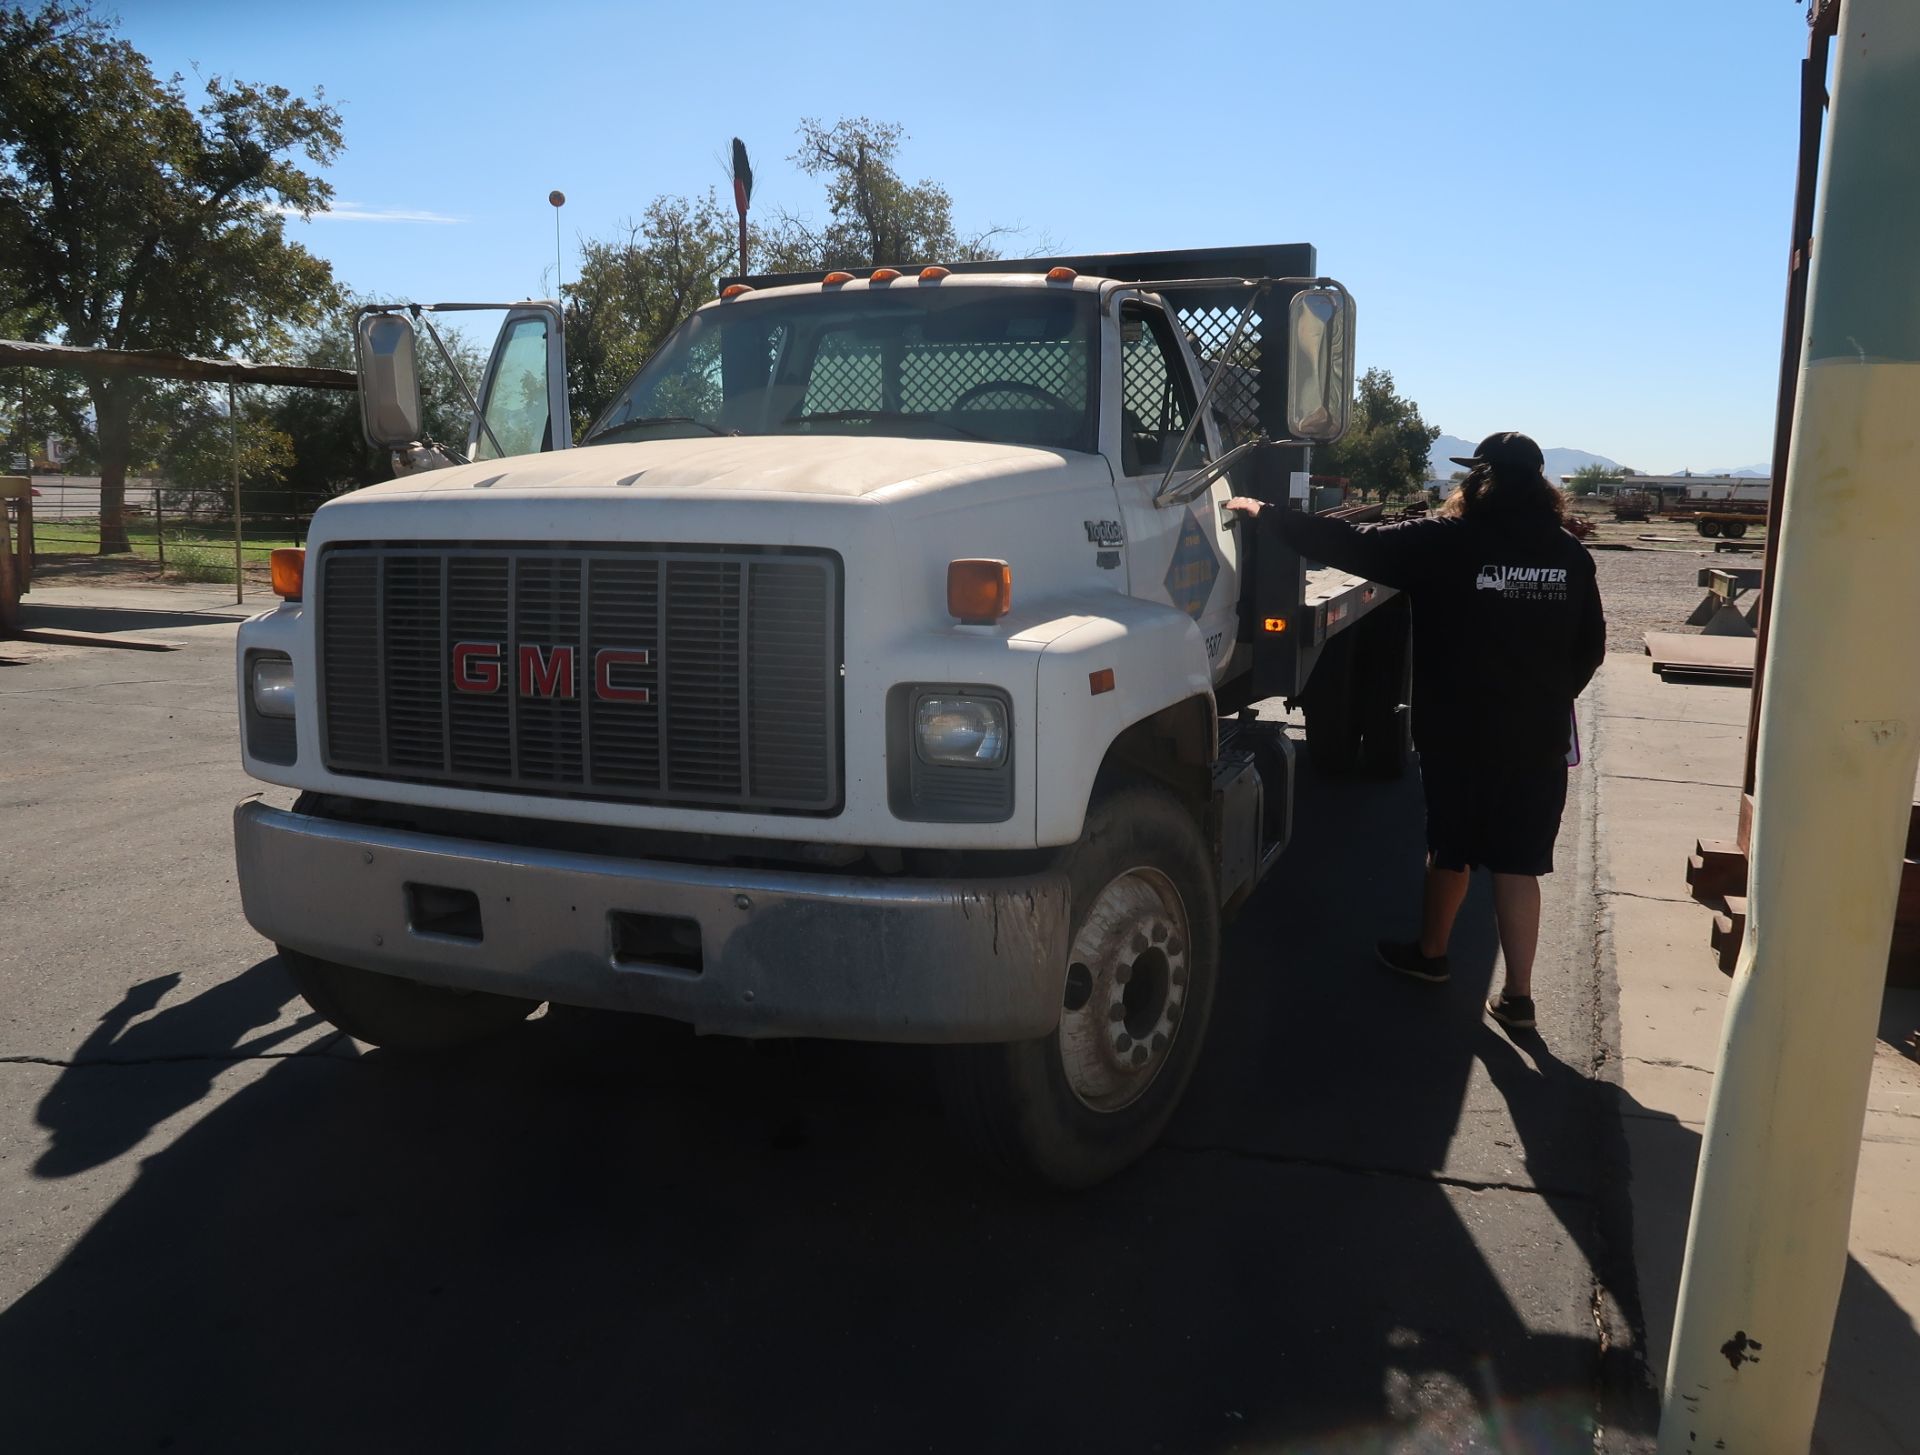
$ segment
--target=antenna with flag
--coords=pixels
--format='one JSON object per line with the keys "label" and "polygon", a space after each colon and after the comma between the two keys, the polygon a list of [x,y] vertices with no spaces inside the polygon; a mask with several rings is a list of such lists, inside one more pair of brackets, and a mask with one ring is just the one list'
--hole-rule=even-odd
{"label": "antenna with flag", "polygon": [[739,220],[739,239],[740,273],[743,278],[748,275],[748,229],[747,218],[753,183],[753,178],[746,148],[742,140],[735,136],[731,145],[731,172],[735,202]]}

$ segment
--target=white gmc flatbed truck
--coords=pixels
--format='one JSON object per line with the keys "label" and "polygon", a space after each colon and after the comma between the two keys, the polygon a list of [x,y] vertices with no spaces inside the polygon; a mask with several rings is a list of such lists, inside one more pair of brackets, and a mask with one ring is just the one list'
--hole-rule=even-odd
{"label": "white gmc flatbed truck", "polygon": [[1293,745],[1252,703],[1303,699],[1311,754],[1325,765],[1397,772],[1407,753],[1405,608],[1383,587],[1287,557],[1253,571],[1225,499],[1239,492],[1287,503],[1305,488],[1306,448],[1343,430],[1351,386],[1352,300],[1299,245],[836,273],[733,283],[671,336],[580,442],[571,445],[560,318],[551,304],[514,305],[480,384],[464,464],[421,439],[415,343],[443,305],[371,308],[357,323],[366,432],[407,473],[318,509],[303,554],[276,562],[283,603],[241,627],[237,667],[245,770],[300,794],[289,812],[249,798],[235,812],[243,907],[318,1013],[357,1039],[398,1048],[435,1048],[505,1030],[546,1002],[628,1011],[744,1038],[798,1036],[933,1044],[955,1124],[1003,1167],[1065,1187],[1095,1183],[1144,1153],[1170,1118],[1197,1064],[1220,971],[1221,923],[1276,861],[1291,826]]}

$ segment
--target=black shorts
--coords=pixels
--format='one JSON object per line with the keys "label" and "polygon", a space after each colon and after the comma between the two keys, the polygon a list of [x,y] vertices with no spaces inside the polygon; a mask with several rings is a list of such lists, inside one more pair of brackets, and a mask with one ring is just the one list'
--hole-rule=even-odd
{"label": "black shorts", "polygon": [[1457,870],[1484,867],[1496,873],[1543,876],[1553,871],[1553,852],[1566,800],[1567,767],[1563,760],[1499,761],[1473,754],[1438,753],[1421,750],[1421,766],[1430,859],[1435,867]]}

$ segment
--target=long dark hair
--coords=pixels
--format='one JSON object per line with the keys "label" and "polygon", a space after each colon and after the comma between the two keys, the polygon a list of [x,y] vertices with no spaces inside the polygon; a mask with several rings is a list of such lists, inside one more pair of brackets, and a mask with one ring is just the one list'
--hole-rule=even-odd
{"label": "long dark hair", "polygon": [[1534,523],[1559,527],[1566,523],[1566,503],[1563,494],[1537,470],[1514,470],[1486,463],[1473,468],[1440,508],[1441,516]]}

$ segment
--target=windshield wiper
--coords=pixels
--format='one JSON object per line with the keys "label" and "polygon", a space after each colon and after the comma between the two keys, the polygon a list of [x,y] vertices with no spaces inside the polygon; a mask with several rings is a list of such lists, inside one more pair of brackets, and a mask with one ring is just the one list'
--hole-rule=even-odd
{"label": "windshield wiper", "polygon": [[595,435],[594,440],[600,440],[632,428],[659,425],[692,425],[716,436],[735,437],[741,434],[739,430],[723,428],[689,416],[653,416],[632,418],[611,426]]}
{"label": "windshield wiper", "polygon": [[879,409],[845,409],[791,416],[783,423],[790,425],[818,422],[877,421],[898,421],[914,424],[926,424],[948,429],[962,437],[985,442],[989,438],[948,420],[929,414],[913,414],[897,410]]}

